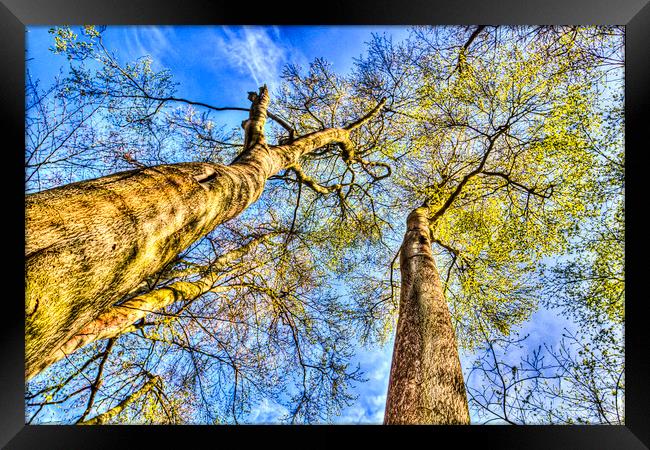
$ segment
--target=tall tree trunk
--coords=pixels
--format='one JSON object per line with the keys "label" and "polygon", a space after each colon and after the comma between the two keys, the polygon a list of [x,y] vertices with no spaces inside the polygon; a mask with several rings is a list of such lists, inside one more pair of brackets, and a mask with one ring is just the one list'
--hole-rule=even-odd
{"label": "tall tree trunk", "polygon": [[97,179],[76,183],[26,196],[26,367],[40,367],[47,356],[62,345],[87,324],[135,289],[143,280],[159,271],[180,252],[220,224],[238,215],[261,196],[267,178],[294,163],[303,155],[331,143],[338,143],[348,152],[353,151],[349,133],[380,110],[382,102],[363,118],[344,128],[331,128],[305,135],[285,145],[271,146],[266,144],[263,131],[269,97],[264,86],[259,95],[252,93],[250,118],[242,124],[246,131],[245,148],[236,160],[228,166],[206,163],[185,163],[159,166],[124,172]]}
{"label": "tall tree trunk", "polygon": [[407,229],[400,252],[401,286],[399,314],[387,397],[384,424],[469,424],[469,414],[462,371],[459,359],[455,335],[432,252],[427,208],[417,208],[407,217]]}

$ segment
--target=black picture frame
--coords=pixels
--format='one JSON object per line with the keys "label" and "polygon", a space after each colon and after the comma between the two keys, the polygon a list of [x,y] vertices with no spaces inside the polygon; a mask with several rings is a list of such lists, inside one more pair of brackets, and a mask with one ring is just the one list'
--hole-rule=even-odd
{"label": "black picture frame", "polygon": [[[2,220],[6,232],[3,252],[9,290],[3,289],[3,324],[0,328],[2,359],[0,374],[0,445],[12,449],[70,449],[135,448],[143,444],[150,448],[176,448],[182,445],[198,445],[198,438],[212,446],[226,445],[226,439],[239,445],[266,445],[274,441],[281,445],[313,445],[315,433],[319,444],[333,446],[350,441],[352,437],[373,438],[389,445],[422,442],[425,446],[441,445],[441,436],[457,444],[479,445],[483,448],[570,449],[594,448],[615,449],[641,449],[650,447],[650,404],[647,320],[643,313],[645,298],[642,279],[647,263],[643,222],[644,212],[644,157],[648,152],[645,123],[642,116],[649,107],[650,55],[650,0],[547,0],[535,2],[516,0],[419,0],[368,0],[352,2],[337,0],[311,4],[307,2],[253,4],[233,2],[150,0],[111,1],[85,0],[0,0],[0,118],[5,127],[2,140],[3,158],[4,212]],[[24,425],[24,308],[21,300],[24,296],[24,165],[24,120],[25,26],[55,24],[357,24],[406,25],[429,24],[543,24],[626,25],[626,236],[631,245],[626,246],[627,289],[625,346],[626,356],[626,426],[476,426],[469,427],[295,426],[103,426],[93,427]],[[414,433],[413,441],[403,441]]]}

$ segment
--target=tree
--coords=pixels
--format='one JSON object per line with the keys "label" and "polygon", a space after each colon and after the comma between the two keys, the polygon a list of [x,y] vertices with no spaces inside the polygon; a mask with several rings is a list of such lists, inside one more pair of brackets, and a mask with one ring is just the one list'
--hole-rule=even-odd
{"label": "tree", "polygon": [[[161,382],[156,389],[132,403],[112,420],[142,420],[132,412],[151,400],[155,416],[147,416],[146,421],[238,421],[254,401],[272,399],[287,408],[287,420],[295,421],[325,420],[353,398],[347,391],[349,383],[359,380],[359,374],[346,363],[355,334],[350,333],[360,319],[367,323],[362,307],[327,292],[322,272],[314,269],[315,248],[327,242],[327,224],[323,224],[321,235],[303,229],[302,222],[310,223],[295,210],[293,217],[285,215],[264,197],[252,207],[251,218],[226,223],[176,257],[159,272],[145,279],[138,287],[93,320],[55,352],[54,360],[73,348],[85,345],[29,384],[27,396],[32,422],[53,406],[64,404],[73,418],[76,405],[85,400],[98,413],[113,401],[130,397],[154,366]],[[207,162],[228,160],[227,152],[239,147],[236,141],[224,142],[208,116],[194,112],[195,104],[182,99],[160,101],[146,96],[152,92],[140,88],[171,84],[164,73],[148,70],[146,59],[129,66],[139,75],[140,86],[125,75],[126,69],[100,44],[91,64],[100,61],[100,70],[73,65],[86,60],[74,52],[68,78],[63,79],[53,100],[92,104],[103,116],[95,122],[89,170],[102,176],[125,166],[141,168],[168,163],[178,148],[201,149],[196,159]],[[307,173],[298,167],[285,172],[293,174],[300,172],[300,179],[272,180],[265,196],[281,203],[282,185],[289,184],[288,194],[295,195],[295,186],[309,183]],[[268,230],[274,237],[226,268],[219,267],[224,258],[258,238],[261,230]],[[77,154],[71,153],[67,159],[37,169],[34,178],[49,179],[56,185],[63,178],[43,176],[59,172],[63,164],[77,165]],[[83,380],[94,378],[97,361],[109,358],[98,378],[116,380],[104,385],[96,397],[87,396],[92,387]],[[100,344],[92,340],[111,336],[116,340],[115,348],[104,357]],[[70,50],[80,50],[70,30],[53,30],[54,34],[69,36]],[[324,149],[334,158],[342,157],[340,148],[333,144]],[[215,286],[196,298],[192,295],[207,288],[206,277],[217,281]],[[143,317],[120,331],[122,319]],[[182,395],[188,408],[179,409],[175,399]],[[190,298],[177,292],[180,285],[189,288]],[[103,91],[95,89],[105,81],[114,85]],[[357,123],[357,137],[369,123]],[[234,379],[236,383],[224,386],[217,380]],[[61,131],[66,130],[64,117],[58,117]],[[171,103],[187,105],[186,109],[170,108]],[[154,105],[150,110],[141,105],[144,100]],[[93,29],[84,31],[93,42]],[[209,112],[220,109],[201,104]],[[359,156],[346,154],[351,163]],[[159,309],[149,310],[152,299]],[[310,197],[304,192],[297,203]],[[48,118],[36,116],[34,120],[44,122]],[[108,70],[114,77],[103,78]]]}
{"label": "tree", "polygon": [[[580,221],[597,213],[599,206],[590,207],[595,176],[592,165],[597,155],[590,143],[599,117],[589,104],[597,95],[596,82],[603,76],[601,56],[585,49],[595,40],[592,30],[571,28],[552,33],[497,27],[477,27],[468,37],[439,29],[416,30],[417,39],[396,49],[389,40],[376,37],[367,59],[360,63],[359,82],[366,94],[388,96],[387,110],[412,120],[416,128],[407,144],[412,158],[392,169],[404,190],[403,198],[422,203],[410,214],[401,254],[402,287],[398,325],[389,387],[385,423],[468,423],[467,407],[452,325],[443,306],[436,315],[421,314],[431,304],[444,305],[443,292],[453,295],[451,306],[461,343],[471,348],[481,339],[474,312],[480,311],[481,321],[505,335],[534,310],[534,272],[543,257],[566,251]],[[434,261],[427,249],[434,242],[449,255],[444,291],[438,282]],[[415,257],[428,262],[419,266],[407,259]]]}
{"label": "tree", "polygon": [[[104,358],[105,340],[91,342],[48,368],[29,383],[28,417],[39,422],[50,422],[55,407],[60,404],[64,409],[66,422],[75,423],[91,402],[93,406],[88,417],[109,410],[134,393],[148,380],[148,374],[161,377],[154,390],[132,402],[111,419],[110,423],[234,423],[250,420],[262,405],[271,403],[284,412],[272,419],[302,422],[326,420],[351,399],[347,386],[361,378],[355,368],[348,365],[353,319],[345,316],[350,307],[329,293],[306,259],[295,261],[281,272],[277,268],[285,234],[276,239],[266,239],[219,273],[217,263],[207,268],[189,264],[185,272],[199,271],[193,275],[185,274],[183,284],[190,285],[205,272],[222,275],[210,291],[188,300],[180,298],[168,306],[152,311],[133,310],[139,300],[124,302],[113,311],[143,314],[144,318],[115,337],[115,343],[100,375],[97,364]],[[92,402],[90,388],[97,376],[105,381]],[[159,298],[178,282],[163,283],[156,294]],[[245,231],[242,222],[230,224],[236,231]]]}
{"label": "tree", "polygon": [[230,166],[201,163],[189,163],[141,169],[32,194],[26,198],[26,268],[27,272],[26,301],[26,351],[27,371],[71,337],[113,303],[136,288],[145,278],[159,271],[181,251],[218,225],[236,216],[260,196],[266,179],[296,161],[302,155],[331,143],[341,144],[345,152],[352,157],[354,149],[348,135],[378,112],[382,102],[367,115],[344,128],[333,128],[294,139],[291,143],[279,146],[266,145],[263,130],[269,98],[267,89],[263,86],[258,94],[249,95],[252,102],[250,119],[243,123],[246,134],[244,150]]}

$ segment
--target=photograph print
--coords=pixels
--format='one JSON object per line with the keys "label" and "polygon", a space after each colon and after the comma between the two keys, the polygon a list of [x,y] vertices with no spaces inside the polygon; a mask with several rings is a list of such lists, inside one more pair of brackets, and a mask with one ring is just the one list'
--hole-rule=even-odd
{"label": "photograph print", "polygon": [[25,31],[25,423],[68,425],[141,424],[231,424],[625,425],[624,26],[135,26],[27,26]]}

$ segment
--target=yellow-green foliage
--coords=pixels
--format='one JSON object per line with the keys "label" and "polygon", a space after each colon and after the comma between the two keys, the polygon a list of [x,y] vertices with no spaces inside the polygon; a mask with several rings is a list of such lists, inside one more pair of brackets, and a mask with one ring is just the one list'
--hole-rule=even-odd
{"label": "yellow-green foliage", "polygon": [[449,300],[460,331],[459,336],[464,345],[472,346],[475,329],[471,319],[479,315],[500,332],[507,333],[511,327],[525,320],[536,305],[536,271],[544,258],[566,252],[582,221],[599,213],[600,205],[594,203],[594,192],[598,182],[596,160],[591,141],[602,126],[593,106],[596,94],[590,65],[579,63],[584,57],[574,39],[564,37],[554,44],[562,48],[561,56],[548,57],[551,51],[545,42],[532,40],[515,42],[507,39],[495,46],[483,42],[477,51],[437,52],[428,59],[416,90],[421,100],[408,114],[420,119],[414,123],[415,137],[409,142],[411,159],[400,167],[398,185],[416,201],[426,201],[431,212],[433,238],[442,246],[441,275],[450,274],[447,287]]}

